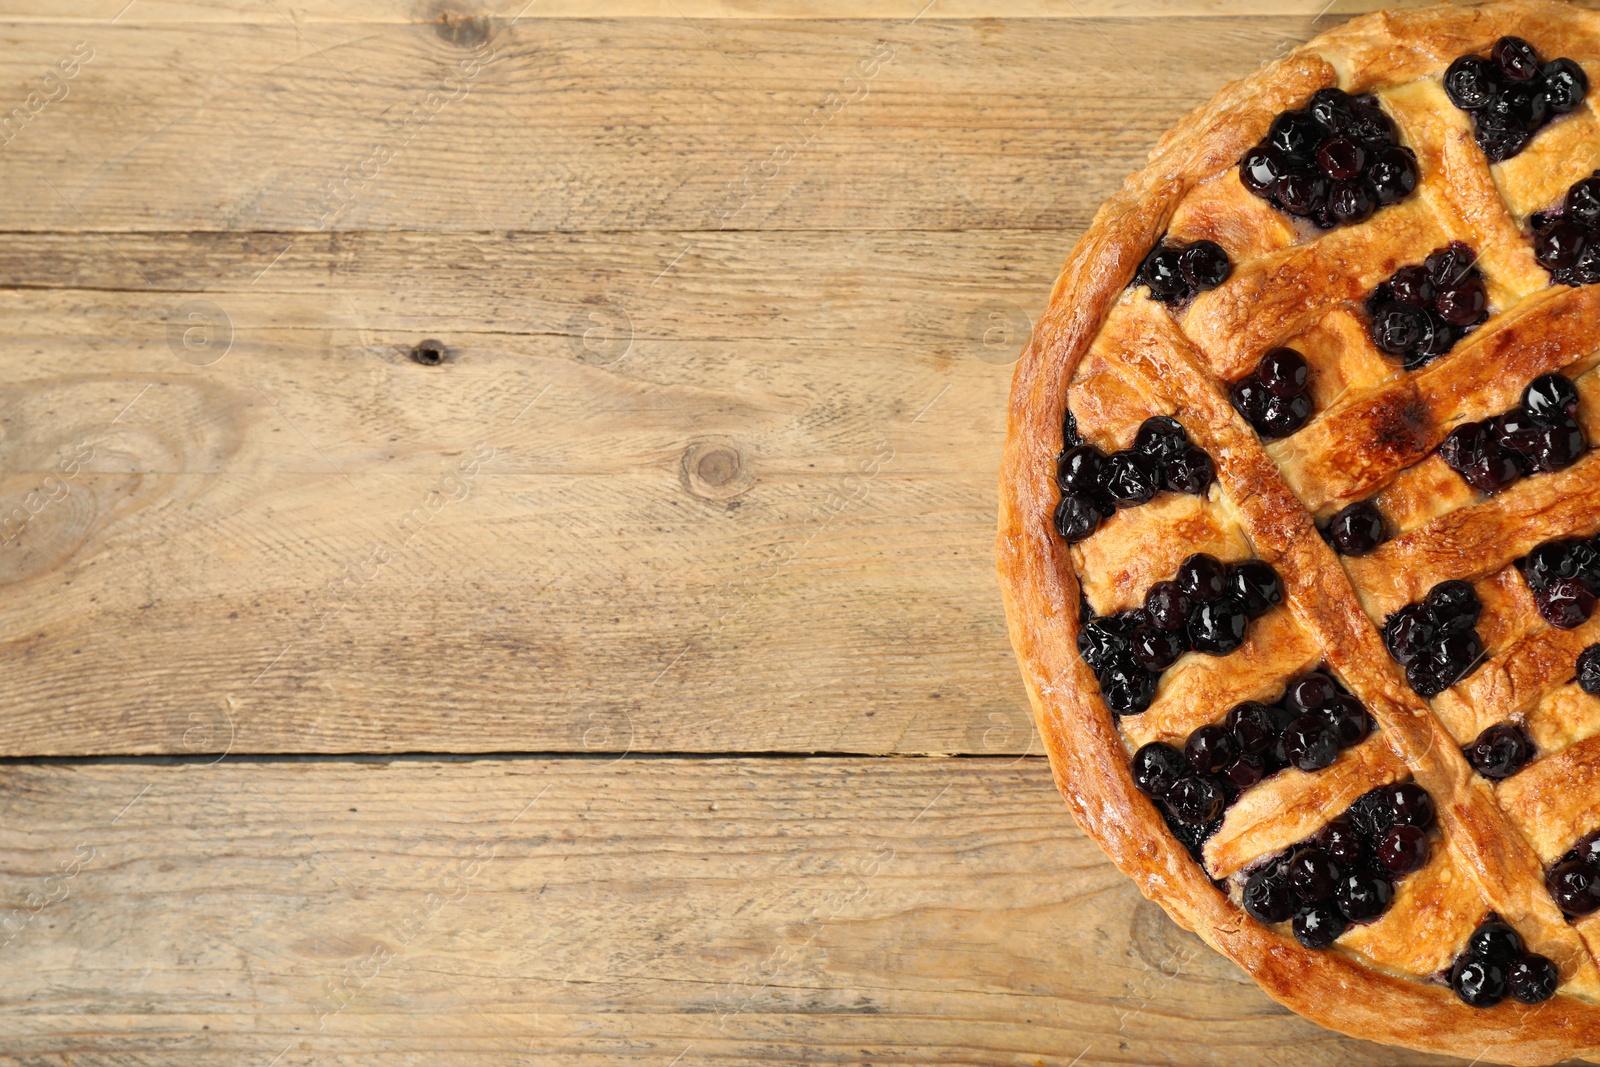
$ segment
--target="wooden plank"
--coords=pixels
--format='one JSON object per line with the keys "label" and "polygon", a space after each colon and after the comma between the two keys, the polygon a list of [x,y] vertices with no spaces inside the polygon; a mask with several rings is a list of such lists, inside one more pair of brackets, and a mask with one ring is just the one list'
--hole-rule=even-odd
{"label": "wooden plank", "polygon": [[7,816],[0,828],[0,1006],[0,1063],[99,1065],[374,1064],[857,1064],[1417,1064],[1446,1062],[1342,1039],[1280,1010],[1236,969],[1143,900],[1071,823],[1039,758],[1021,760],[527,760],[6,766],[2,776]]}
{"label": "wooden plank", "polygon": [[[1006,21],[532,20],[464,36],[426,24],[321,23],[300,27],[258,5],[259,23],[7,23],[0,84],[14,86],[0,116],[40,91],[38,110],[2,148],[9,196],[0,201],[0,229],[58,231],[403,229],[487,230],[1079,228],[1181,115],[1322,25],[1303,15],[1203,18]],[[93,54],[72,79],[44,84],[80,39]]]}
{"label": "wooden plank", "polygon": [[[828,234],[396,235],[14,235],[0,246],[0,285],[11,333],[0,347],[0,556],[3,753],[466,751],[690,751],[1025,752],[1034,739],[992,578],[993,479],[1010,368],[1068,240],[1050,233],[857,233]],[[216,321],[211,348],[185,348],[181,332],[204,300]],[[427,336],[448,346],[441,366],[418,365],[409,348]],[[582,336],[604,320],[635,325],[609,343]]]}

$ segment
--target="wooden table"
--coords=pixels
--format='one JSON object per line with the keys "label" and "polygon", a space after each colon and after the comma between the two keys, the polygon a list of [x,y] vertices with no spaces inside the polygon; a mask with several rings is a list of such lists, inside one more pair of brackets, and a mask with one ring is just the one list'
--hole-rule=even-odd
{"label": "wooden table", "polygon": [[1224,83],[1354,11],[1313,0],[1037,0],[544,2],[497,10],[422,2],[98,0],[46,10],[6,2],[3,93],[0,394],[0,687],[0,1062],[22,1065],[579,1064],[1414,1064],[1443,1062],[1346,1040],[1294,1018],[1140,896],[1072,825],[1038,752],[992,579],[993,486],[1011,365],[1077,232],[1165,129]]}

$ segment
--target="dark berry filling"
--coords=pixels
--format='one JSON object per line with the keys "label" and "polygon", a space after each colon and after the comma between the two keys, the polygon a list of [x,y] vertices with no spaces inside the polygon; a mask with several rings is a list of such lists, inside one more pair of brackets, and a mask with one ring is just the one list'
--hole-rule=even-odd
{"label": "dark berry filling", "polygon": [[1153,700],[1160,674],[1187,650],[1225,656],[1243,643],[1248,622],[1282,601],[1284,592],[1275,571],[1262,560],[1249,560],[1229,565],[1203,553],[1186,558],[1173,580],[1155,583],[1147,592],[1144,607],[1098,617],[1088,610],[1078,637],[1079,653],[1097,676],[1103,698],[1112,711],[1120,715],[1142,713]]}
{"label": "dark berry filling", "polygon": [[1527,951],[1520,935],[1492,911],[1469,937],[1467,944],[1450,969],[1450,984],[1461,1000],[1474,1007],[1490,1007],[1502,1001],[1509,995],[1523,1004],[1537,1004],[1553,996],[1559,981],[1559,974],[1553,962],[1544,956]]}
{"label": "dark berry filling", "polygon": [[1055,531],[1067,542],[1076,544],[1094,533],[1118,508],[1138,506],[1151,500],[1161,489],[1198,495],[1205,493],[1216,474],[1210,456],[1192,444],[1181,424],[1168,416],[1155,416],[1142,422],[1132,447],[1107,455],[1094,445],[1083,442],[1070,410],[1063,421],[1063,451],[1057,458],[1057,483],[1063,494],[1054,514]]}
{"label": "dark berry filling", "polygon": [[1585,916],[1600,909],[1600,830],[1593,830],[1579,839],[1573,848],[1553,862],[1546,875],[1546,885],[1554,901],[1569,919]]}
{"label": "dark berry filling", "polygon": [[1457,58],[1445,72],[1444,87],[1453,104],[1473,115],[1476,141],[1491,162],[1500,162],[1519,154],[1536,132],[1558,115],[1572,111],[1582,103],[1588,87],[1586,75],[1575,61],[1560,57],[1542,65],[1532,46],[1520,38],[1507,36],[1495,43],[1488,58],[1470,55]]}
{"label": "dark berry filling", "polygon": [[1325,537],[1339,554],[1354,557],[1366,556],[1388,539],[1383,519],[1376,506],[1367,502],[1356,502],[1347,506],[1332,516],[1323,531]]}
{"label": "dark berry filling", "polygon": [[1589,619],[1595,608],[1596,590],[1600,590],[1600,536],[1587,539],[1559,540],[1542,543],[1516,563],[1529,587],[1540,615],[1551,625],[1560,629],[1573,629]]}
{"label": "dark berry filling", "polygon": [[1270,926],[1293,918],[1292,933],[1308,948],[1325,949],[1353,923],[1368,922],[1382,915],[1392,903],[1395,881],[1425,864],[1431,845],[1429,830],[1435,825],[1435,809],[1430,796],[1413,782],[1384,786],[1368,792],[1311,838],[1260,865],[1244,882],[1242,897],[1244,909],[1259,922]]}
{"label": "dark berry filling", "polygon": [[1248,191],[1290,214],[1307,219],[1323,229],[1364,221],[1382,206],[1400,202],[1415,189],[1419,173],[1412,150],[1397,145],[1394,125],[1372,96],[1353,97],[1334,87],[1316,92],[1305,109],[1279,113],[1264,140],[1245,153],[1239,164],[1240,180]]}
{"label": "dark berry filling", "polygon": [[1230,385],[1230,400],[1235,408],[1264,439],[1286,438],[1301,429],[1309,419],[1312,407],[1308,390],[1309,368],[1302,354],[1291,348],[1279,347],[1266,352],[1253,372]]}
{"label": "dark berry filling", "polygon": [[1463,748],[1463,753],[1477,772],[1490,779],[1499,780],[1509,777],[1524,767],[1534,755],[1534,744],[1520,728],[1510,724],[1495,724],[1483,730],[1473,742]]}
{"label": "dark berry filling", "polygon": [[1164,239],[1147,256],[1139,268],[1136,281],[1149,287],[1151,298],[1171,306],[1182,305],[1199,292],[1216,288],[1226,281],[1231,272],[1231,261],[1221,246],[1207,239],[1185,244],[1167,243]]}
{"label": "dark berry filling", "polygon": [[1456,342],[1488,318],[1487,291],[1472,248],[1459,241],[1431,253],[1422,264],[1402,266],[1389,280],[1380,284],[1367,302],[1370,334],[1375,345],[1386,354],[1402,357],[1406,370],[1416,369],[1449,351]]}
{"label": "dark berry filling", "polygon": [[1584,692],[1592,696],[1600,696],[1600,643],[1588,646],[1578,657],[1576,663],[1576,682]]}
{"label": "dark berry filling", "polygon": [[1533,214],[1529,221],[1533,232],[1535,258],[1550,272],[1554,283],[1577,286],[1600,283],[1600,170],[1594,175],[1576,182],[1567,193],[1558,209]]}
{"label": "dark berry filling", "polygon": [[1483,606],[1469,583],[1449,580],[1434,586],[1425,599],[1402,608],[1386,620],[1383,633],[1386,645],[1393,659],[1405,668],[1408,684],[1423,697],[1432,697],[1445,690],[1475,669],[1483,659],[1484,649],[1475,627]]}
{"label": "dark berry filling", "polygon": [[1535,379],[1524,391],[1521,404],[1482,422],[1466,422],[1454,429],[1439,446],[1439,457],[1478,491],[1491,494],[1505,489],[1525,475],[1561,470],[1575,463],[1587,448],[1585,436],[1576,417],[1579,398],[1573,382],[1559,374],[1547,374]]}

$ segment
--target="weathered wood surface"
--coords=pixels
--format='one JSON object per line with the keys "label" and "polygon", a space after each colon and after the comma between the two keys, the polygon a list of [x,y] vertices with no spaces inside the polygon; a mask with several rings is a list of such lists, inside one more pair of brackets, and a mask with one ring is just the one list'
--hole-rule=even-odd
{"label": "weathered wood surface", "polygon": [[1243,974],[1144,901],[1079,833],[1054,794],[1042,759],[567,760],[223,763],[213,766],[8,766],[0,774],[7,801],[0,856],[0,1063],[86,1067],[254,1065],[705,1064],[1221,1065],[1415,1064],[1444,1062],[1339,1038],[1273,1006]]}
{"label": "weathered wood surface", "polygon": [[[1009,368],[1073,238],[1100,201],[1181,113],[1314,27],[1312,15],[1143,19],[746,21],[685,19],[368,21],[360,5],[301,20],[162,21],[178,9],[136,5],[116,20],[12,19],[0,79],[25,88],[64,60],[75,75],[0,151],[0,295],[9,328],[0,345],[1,646],[7,652],[0,754],[419,751],[781,751],[1021,753],[1032,737],[992,578],[993,482]],[[447,346],[442,366],[411,362],[409,346],[431,337]],[[454,71],[455,99],[430,97]]]}

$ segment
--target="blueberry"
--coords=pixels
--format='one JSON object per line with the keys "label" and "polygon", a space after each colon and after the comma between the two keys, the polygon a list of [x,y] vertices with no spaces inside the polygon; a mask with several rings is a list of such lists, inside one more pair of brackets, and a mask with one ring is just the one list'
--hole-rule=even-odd
{"label": "blueberry", "polygon": [[1327,949],[1345,931],[1347,924],[1342,914],[1330,903],[1310,905],[1302,909],[1294,916],[1292,928],[1295,937],[1303,946],[1313,949]]}
{"label": "blueberry", "polygon": [[1278,439],[1289,437],[1304,427],[1310,416],[1312,409],[1311,398],[1305,393],[1288,397],[1268,396],[1264,402],[1261,420],[1256,427],[1263,437]]}
{"label": "blueberry", "polygon": [[1507,972],[1507,986],[1510,996],[1524,1004],[1537,1004],[1553,996],[1559,984],[1559,971],[1551,960],[1539,954],[1529,953],[1510,963]]}
{"label": "blueberry", "polygon": [[1381,149],[1392,145],[1396,139],[1396,130],[1392,121],[1376,104],[1357,101],[1350,109],[1351,119],[1347,127],[1347,134],[1365,143],[1370,148]]}
{"label": "blueberry", "polygon": [[1181,641],[1173,634],[1154,628],[1140,630],[1131,640],[1134,661],[1145,670],[1157,675],[1172,665],[1185,650]]}
{"label": "blueberry", "polygon": [[1383,519],[1375,506],[1367,502],[1357,502],[1344,507],[1330,519],[1327,530],[1330,541],[1337,551],[1344,555],[1354,557],[1364,556],[1373,551],[1386,540]]}
{"label": "blueberry", "polygon": [[1480,148],[1491,163],[1502,162],[1519,154],[1531,138],[1529,131],[1522,126],[1509,123],[1504,120],[1485,115],[1479,119],[1475,138]]}
{"label": "blueberry", "polygon": [[1231,731],[1240,750],[1247,754],[1262,754],[1271,749],[1278,736],[1277,723],[1271,711],[1259,702],[1250,701],[1239,704],[1230,711],[1225,722],[1227,728]]}
{"label": "blueberry", "polygon": [[1221,788],[1211,779],[1188,774],[1178,779],[1167,791],[1166,802],[1174,817],[1185,824],[1194,825],[1207,823],[1221,816],[1224,805],[1224,797]]}
{"label": "blueberry", "polygon": [[1543,427],[1537,435],[1537,442],[1531,458],[1532,470],[1539,472],[1562,470],[1576,462],[1586,450],[1587,444],[1581,428],[1575,419],[1569,417],[1555,424]]}
{"label": "blueberry", "polygon": [[1348,225],[1363,221],[1372,215],[1378,206],[1378,197],[1370,182],[1358,178],[1333,182],[1328,194],[1327,211],[1335,223]]}
{"label": "blueberry", "polygon": [[1600,872],[1600,830],[1593,830],[1581,837],[1569,852],[1567,858],[1574,858],[1586,864]]}
{"label": "blueberry", "polygon": [[1203,494],[1215,479],[1215,468],[1208,454],[1198,447],[1190,446],[1166,462],[1161,471],[1163,487],[1171,491],[1196,495]]}
{"label": "blueberry", "polygon": [[1600,890],[1595,869],[1578,860],[1569,859],[1556,863],[1546,875],[1546,884],[1551,896],[1560,909],[1569,917],[1585,916],[1600,908]]}
{"label": "blueberry", "polygon": [[1570,187],[1563,201],[1563,206],[1567,217],[1591,230],[1600,225],[1600,172],[1595,176],[1580,180]]}
{"label": "blueberry", "polygon": [[1452,580],[1434,584],[1424,601],[1424,605],[1432,617],[1438,632],[1452,633],[1469,629],[1475,626],[1482,613],[1482,604],[1473,587],[1467,581]]}
{"label": "blueberry", "polygon": [[1481,278],[1469,278],[1455,287],[1441,290],[1436,295],[1434,305],[1436,313],[1448,325],[1456,327],[1469,327],[1481,323],[1487,316],[1487,290]]}
{"label": "blueberry", "polygon": [[1223,770],[1239,756],[1239,749],[1231,731],[1220,725],[1210,724],[1198,728],[1189,735],[1184,748],[1185,758],[1196,773],[1203,775],[1213,775]]}
{"label": "blueberry", "polygon": [[1065,411],[1063,419],[1063,450],[1069,450],[1083,443],[1078,431],[1076,418],[1073,412],[1069,409]]}
{"label": "blueberry", "polygon": [[1140,269],[1140,278],[1149,289],[1153,298],[1165,303],[1179,303],[1190,294],[1190,285],[1181,272],[1179,260],[1181,254],[1178,249],[1167,246],[1157,246],[1146,258]]}
{"label": "blueberry", "polygon": [[1451,973],[1451,986],[1462,1001],[1474,1007],[1490,1007],[1501,1002],[1506,997],[1507,985],[1505,969],[1499,965],[1471,956],[1463,955],[1456,960]]}
{"label": "blueberry", "polygon": [[1273,396],[1283,398],[1298,395],[1306,390],[1309,377],[1309,369],[1304,356],[1293,348],[1278,347],[1270,350],[1263,356],[1257,368],[1256,375],[1265,390]]}
{"label": "blueberry", "polygon": [[1402,201],[1415,190],[1418,180],[1418,169],[1414,154],[1407,148],[1396,146],[1384,150],[1368,163],[1367,179],[1374,191],[1380,205],[1389,205]]}
{"label": "blueberry", "polygon": [[1429,851],[1429,842],[1425,832],[1414,826],[1398,824],[1392,826],[1378,839],[1374,852],[1379,863],[1397,878],[1421,868],[1426,862]]}
{"label": "blueberry", "polygon": [[1297,714],[1324,709],[1339,693],[1329,676],[1318,672],[1314,672],[1293,681],[1287,686],[1283,699],[1284,707]]}
{"label": "blueberry", "polygon": [[1576,663],[1576,681],[1582,690],[1592,696],[1600,696],[1600,644],[1594,644],[1587,647],[1578,657]]}
{"label": "blueberry", "polygon": [[1447,688],[1466,676],[1481,662],[1483,655],[1483,646],[1475,630],[1464,630],[1446,634],[1439,638],[1431,651],[1428,661],[1433,677],[1443,688]]}
{"label": "blueberry", "polygon": [[1265,925],[1271,925],[1285,921],[1294,913],[1297,903],[1277,863],[1272,863],[1253,873],[1246,882],[1242,894],[1244,908],[1251,917]]}
{"label": "blueberry", "polygon": [[1401,666],[1408,666],[1425,656],[1435,640],[1436,627],[1431,615],[1422,604],[1413,604],[1401,609],[1389,617],[1384,626],[1384,640],[1391,655]]}
{"label": "blueberry", "polygon": [[1463,56],[1451,63],[1446,72],[1444,79],[1445,90],[1451,101],[1456,107],[1470,111],[1487,106],[1499,86],[1494,67],[1484,59],[1474,56]]}
{"label": "blueberry", "polygon": [[1366,162],[1366,152],[1359,142],[1346,137],[1336,136],[1326,139],[1316,151],[1317,163],[1330,178],[1340,180],[1356,178],[1362,173]]}
{"label": "blueberry", "polygon": [[1510,724],[1495,724],[1485,729],[1464,751],[1473,768],[1488,779],[1499,780],[1509,777],[1522,768],[1532,756],[1532,746],[1522,732]]}
{"label": "blueberry", "polygon": [[1557,540],[1542,543],[1530,551],[1521,562],[1522,575],[1532,591],[1536,594],[1548,590],[1558,579],[1576,577],[1578,561],[1570,543]]}
{"label": "blueberry", "polygon": [[1494,494],[1508,487],[1520,478],[1522,469],[1516,454],[1493,441],[1488,441],[1478,455],[1463,469],[1458,471],[1470,486],[1486,494]]}
{"label": "blueberry", "polygon": [[1195,289],[1204,290],[1213,289],[1225,282],[1231,272],[1230,259],[1220,245],[1208,240],[1200,240],[1193,243],[1181,252],[1178,258],[1179,269],[1186,281]]}
{"label": "blueberry", "polygon": [[1228,596],[1211,602],[1199,604],[1191,614],[1187,628],[1190,646],[1196,651],[1216,655],[1228,655],[1243,643],[1248,619],[1248,615],[1243,604],[1235,598]]}
{"label": "blueberry", "polygon": [[1142,793],[1155,798],[1164,797],[1172,785],[1180,778],[1189,774],[1189,768],[1182,753],[1172,746],[1161,742],[1151,742],[1141,747],[1134,755],[1132,762],[1132,774],[1135,785]]}
{"label": "blueberry", "polygon": [[1109,708],[1118,715],[1131,715],[1141,713],[1147,709],[1154,698],[1158,678],[1134,663],[1115,663],[1103,674],[1099,675],[1102,697]]}
{"label": "blueberry", "polygon": [[1188,852],[1196,863],[1203,863],[1203,845],[1216,831],[1221,825],[1221,816],[1208,822],[1190,825],[1176,819],[1169,813],[1163,816],[1169,830]]}
{"label": "blueberry", "polygon": [[1352,101],[1348,94],[1335,87],[1327,87],[1314,93],[1306,108],[1306,113],[1327,133],[1339,133],[1348,127],[1351,116]]}
{"label": "blueberry", "polygon": [[1548,100],[1535,86],[1521,85],[1505,85],[1488,106],[1479,113],[1479,124],[1499,122],[1532,133],[1544,124],[1548,115]]}
{"label": "blueberry", "polygon": [[1405,360],[1406,370],[1414,370],[1448,351],[1453,345],[1458,333],[1433,311],[1424,309],[1420,311],[1420,330],[1415,347]]}
{"label": "blueberry", "polygon": [[1424,260],[1424,267],[1437,290],[1457,287],[1475,274],[1476,255],[1471,247],[1460,241],[1454,241],[1443,248],[1435,250]]}
{"label": "blueberry", "polygon": [[1312,117],[1302,112],[1288,111],[1280,114],[1274,119],[1268,134],[1267,143],[1289,158],[1309,162],[1314,156],[1318,147],[1324,136],[1323,130]]}
{"label": "blueberry", "polygon": [[1364,837],[1375,847],[1379,839],[1395,824],[1396,814],[1383,786],[1368,792],[1356,800],[1347,811],[1346,816],[1354,829]]}
{"label": "blueberry", "polygon": [[1503,922],[1491,919],[1480,924],[1469,937],[1464,953],[1506,967],[1523,955],[1524,949],[1522,938],[1512,927]]}
{"label": "blueberry", "polygon": [[1063,492],[1084,495],[1099,495],[1104,489],[1105,455],[1093,445],[1079,445],[1064,452],[1058,460],[1057,471],[1057,482]]}
{"label": "blueberry", "polygon": [[1373,317],[1371,327],[1371,335],[1375,345],[1386,354],[1403,356],[1412,353],[1418,346],[1425,330],[1429,328],[1425,314],[1417,308],[1396,304],[1390,304],[1379,309]]}
{"label": "blueberry", "polygon": [[1341,747],[1349,747],[1359,743],[1371,730],[1371,720],[1364,706],[1355,697],[1345,694],[1337,694],[1321,711],[1335,730]]}
{"label": "blueberry", "polygon": [[1118,506],[1125,507],[1142,505],[1154,497],[1159,488],[1159,477],[1155,463],[1150,457],[1131,450],[1120,450],[1107,458],[1104,468],[1104,491]]}
{"label": "blueberry", "polygon": [[1090,497],[1074,494],[1063,495],[1054,512],[1053,521],[1056,532],[1069,544],[1083,541],[1095,532],[1105,517],[1099,509],[1098,504]]}
{"label": "blueberry", "polygon": [[1278,180],[1289,172],[1290,168],[1282,153],[1269,145],[1261,144],[1248,151],[1241,160],[1239,170],[1241,181],[1249,191],[1262,198],[1272,195]]}
{"label": "blueberry", "polygon": [[1180,423],[1170,416],[1154,416],[1144,420],[1137,431],[1132,446],[1133,451],[1148,457],[1160,466],[1190,446],[1188,435]]}
{"label": "blueberry", "polygon": [[1381,787],[1384,798],[1393,810],[1396,823],[1413,826],[1426,830],[1436,822],[1435,805],[1429,793],[1413,781]]}
{"label": "blueberry", "polygon": [[1173,580],[1154,583],[1147,592],[1144,603],[1144,609],[1152,627],[1165,632],[1179,632],[1185,627],[1192,608],[1192,601]]}
{"label": "blueberry", "polygon": [[1426,269],[1420,265],[1410,265],[1398,269],[1386,284],[1388,296],[1394,301],[1407,306],[1422,309],[1430,308],[1435,302],[1435,289]]}
{"label": "blueberry", "polygon": [[1442,676],[1430,657],[1425,656],[1406,666],[1406,679],[1412,689],[1425,698],[1432,698],[1450,687],[1451,680]]}
{"label": "blueberry", "polygon": [[1098,617],[1087,622],[1080,631],[1077,640],[1078,649],[1086,664],[1097,674],[1108,669],[1115,663],[1131,657],[1130,639],[1135,630],[1123,633],[1115,617]]}
{"label": "blueberry", "polygon": [[1292,171],[1278,179],[1274,186],[1274,195],[1283,209],[1291,214],[1304,217],[1311,216],[1324,206],[1327,200],[1330,188],[1330,181],[1320,173],[1310,173],[1299,171]]}
{"label": "blueberry", "polygon": [[1203,553],[1197,553],[1186,558],[1180,565],[1176,573],[1175,580],[1179,589],[1197,604],[1216,600],[1227,593],[1227,567],[1213,556]]}
{"label": "blueberry", "polygon": [[1258,783],[1267,773],[1266,761],[1261,754],[1243,753],[1219,773],[1224,782],[1237,793],[1241,793]]}
{"label": "blueberry", "polygon": [[1533,419],[1548,424],[1554,424],[1576,414],[1579,403],[1579,394],[1571,380],[1559,374],[1545,374],[1534,379],[1525,389],[1522,395],[1521,405]]}
{"label": "blueberry", "polygon": [[1341,873],[1340,868],[1323,848],[1314,845],[1297,848],[1285,862],[1284,866],[1291,889],[1299,900],[1308,903],[1315,903],[1332,899]]}
{"label": "blueberry", "polygon": [[1253,426],[1258,426],[1264,415],[1266,402],[1270,395],[1257,377],[1252,374],[1230,385],[1230,402],[1243,418]]}
{"label": "blueberry", "polygon": [[1553,626],[1562,629],[1572,629],[1587,621],[1592,614],[1595,606],[1595,595],[1584,583],[1575,578],[1558,578],[1546,589],[1535,593],[1535,602],[1540,615]]}
{"label": "blueberry", "polygon": [[1489,421],[1487,430],[1501,447],[1516,453],[1530,470],[1537,467],[1538,460],[1547,446],[1546,433],[1549,428],[1532,419],[1524,409],[1517,407]]}
{"label": "blueberry", "polygon": [[1362,836],[1347,819],[1340,818],[1331,821],[1313,838],[1314,842],[1324,849],[1335,862],[1346,868],[1353,868],[1364,858],[1367,848]]}
{"label": "blueberry", "polygon": [[1534,78],[1541,71],[1537,54],[1530,44],[1519,37],[1506,36],[1499,39],[1492,48],[1491,57],[1502,80],[1517,82],[1525,82]]}
{"label": "blueberry", "polygon": [[1303,771],[1311,772],[1327,767],[1336,760],[1339,750],[1339,738],[1334,726],[1323,716],[1308,712],[1298,717],[1285,728],[1282,734],[1282,748],[1287,761]]}
{"label": "blueberry", "polygon": [[1283,601],[1283,588],[1276,572],[1270,565],[1260,560],[1250,560],[1230,565],[1227,572],[1227,591],[1242,603],[1248,616],[1252,618],[1259,616]]}
{"label": "blueberry", "polygon": [[1587,243],[1587,231],[1577,223],[1569,220],[1558,220],[1534,235],[1533,249],[1536,260],[1545,268],[1552,271],[1571,266],[1577,262]]}
{"label": "blueberry", "polygon": [[1393,893],[1393,887],[1389,879],[1376,871],[1364,868],[1351,871],[1342,877],[1337,886],[1335,896],[1339,909],[1346,918],[1354,922],[1375,919],[1387,910]]}
{"label": "blueberry", "polygon": [[1552,60],[1543,67],[1543,92],[1548,102],[1549,110],[1556,114],[1563,114],[1575,110],[1582,102],[1588,90],[1587,76],[1582,67],[1574,61],[1565,57]]}

